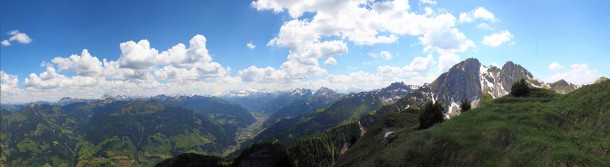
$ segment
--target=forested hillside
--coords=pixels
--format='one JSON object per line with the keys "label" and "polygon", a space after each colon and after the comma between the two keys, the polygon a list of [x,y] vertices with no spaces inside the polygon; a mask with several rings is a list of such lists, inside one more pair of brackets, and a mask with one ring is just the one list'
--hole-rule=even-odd
{"label": "forested hillside", "polygon": [[[252,116],[240,106],[229,104],[219,99],[206,100],[201,97],[191,97],[196,99],[176,99],[172,100],[164,99],[162,103],[157,99],[119,100],[106,98],[88,102],[75,102],[64,106],[44,104],[30,104],[13,113],[2,109],[2,123],[0,136],[2,150],[0,159],[3,165],[10,166],[42,166],[46,165],[61,166],[94,166],[98,165],[123,166],[141,165],[148,166],[153,165],[162,160],[184,152],[194,152],[212,155],[220,155],[229,147],[236,144],[235,140],[237,128],[250,125]],[[196,108],[196,112],[187,108]],[[196,107],[202,104],[206,107]]]}

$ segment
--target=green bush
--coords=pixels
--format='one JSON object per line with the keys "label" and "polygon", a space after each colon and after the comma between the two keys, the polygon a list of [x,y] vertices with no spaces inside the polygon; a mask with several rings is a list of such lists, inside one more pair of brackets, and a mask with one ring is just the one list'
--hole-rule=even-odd
{"label": "green bush", "polygon": [[530,93],[528,85],[524,78],[520,80],[512,85],[510,94],[513,96],[518,97],[520,97],[528,95]]}
{"label": "green bush", "polygon": [[460,107],[459,105],[461,112],[465,112],[471,109],[471,107],[470,100],[468,98],[464,97],[460,102]]}
{"label": "green bush", "polygon": [[433,126],[433,125],[444,121],[443,120],[444,114],[443,116],[444,107],[439,103],[428,101],[421,112],[419,117],[420,125],[418,129],[426,129]]}
{"label": "green bush", "polygon": [[492,95],[486,92],[484,94],[483,92],[480,102],[481,105],[491,103],[493,99]]}

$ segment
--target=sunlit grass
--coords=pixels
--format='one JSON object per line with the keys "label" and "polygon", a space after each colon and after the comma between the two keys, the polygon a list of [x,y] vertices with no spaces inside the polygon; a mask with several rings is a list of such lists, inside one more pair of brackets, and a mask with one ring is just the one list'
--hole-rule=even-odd
{"label": "sunlit grass", "polygon": [[[610,166],[610,99],[610,80],[602,83],[584,87],[568,95],[561,96],[551,91],[540,89],[533,89],[529,96],[523,97],[516,97],[508,96],[497,99],[481,107],[462,114],[426,130],[414,131],[412,126],[396,126],[404,128],[389,140],[381,137],[379,133],[369,131],[343,159],[339,162],[339,166],[360,166],[375,165],[406,166],[536,166],[540,165],[559,166]],[[411,122],[416,115],[412,115],[408,118],[402,118],[395,113],[382,120],[401,119],[404,124]],[[387,129],[394,126],[389,124],[382,126],[377,122],[375,128]]]}

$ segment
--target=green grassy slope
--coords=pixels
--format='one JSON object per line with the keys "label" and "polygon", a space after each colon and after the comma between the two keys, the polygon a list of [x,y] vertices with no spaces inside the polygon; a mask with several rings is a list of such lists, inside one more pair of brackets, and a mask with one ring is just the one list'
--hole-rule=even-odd
{"label": "green grassy slope", "polygon": [[[462,114],[426,130],[417,131],[411,130],[417,126],[416,115],[391,115],[383,120],[398,119],[399,125],[385,127],[376,125],[344,155],[335,166],[495,166],[610,166],[610,80],[601,83],[585,86],[565,96],[560,96],[547,90],[535,89],[528,97],[520,98],[507,96],[497,99],[486,105]],[[380,127],[387,128],[394,127],[403,128],[397,130],[394,137],[383,138],[375,129]]]}
{"label": "green grassy slope", "polygon": [[[384,150],[386,145],[395,141],[396,140],[396,132],[407,133],[414,132],[418,125],[417,118],[418,118],[417,114],[409,113],[392,113],[375,122],[368,130],[345,154],[340,156],[338,166],[375,166],[375,161],[360,161],[365,157],[377,154]],[[394,134],[384,137],[385,132],[394,132]]]}

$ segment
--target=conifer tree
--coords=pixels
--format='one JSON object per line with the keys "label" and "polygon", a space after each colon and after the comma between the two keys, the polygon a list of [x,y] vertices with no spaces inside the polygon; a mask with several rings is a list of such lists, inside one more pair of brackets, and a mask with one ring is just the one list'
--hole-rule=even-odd
{"label": "conifer tree", "polygon": [[424,110],[421,110],[419,118],[420,124],[418,129],[426,129],[433,126],[433,125],[444,121],[443,117],[445,116],[443,115],[444,107],[439,103],[438,103],[431,101],[427,102],[423,109]]}
{"label": "conifer tree", "polygon": [[526,81],[522,77],[522,79],[515,83],[511,86],[511,90],[510,94],[513,96],[518,97],[525,96],[529,94],[529,87]]}
{"label": "conifer tree", "polygon": [[466,112],[470,110],[471,108],[470,100],[468,98],[464,97],[460,102],[460,107],[459,105],[461,112]]}

